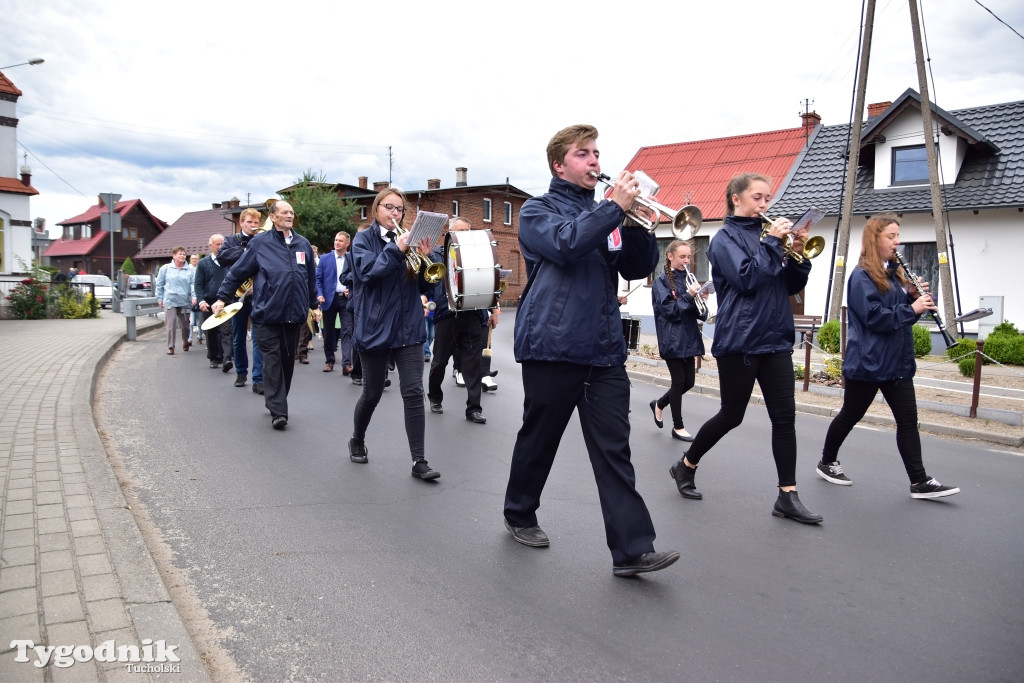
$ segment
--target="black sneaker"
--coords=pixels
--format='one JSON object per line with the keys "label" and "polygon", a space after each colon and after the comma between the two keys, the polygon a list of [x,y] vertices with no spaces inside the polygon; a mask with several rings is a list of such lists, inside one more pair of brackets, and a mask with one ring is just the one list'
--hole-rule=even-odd
{"label": "black sneaker", "polygon": [[252,385],[252,393],[260,395],[264,395],[264,390],[262,382],[254,382]]}
{"label": "black sneaker", "polygon": [[233,368],[233,363],[231,359],[224,361],[222,368],[222,372],[226,374],[226,373],[230,372]]}
{"label": "black sneaker", "polygon": [[244,387],[246,384],[246,380],[247,376],[242,374],[238,374],[234,383],[234,387]]}
{"label": "black sneaker", "polygon": [[911,498],[920,499],[927,499],[944,497],[956,494],[960,492],[959,487],[952,487],[941,485],[935,478],[930,478],[926,482],[910,485]]}
{"label": "black sneaker", "polygon": [[432,480],[441,477],[440,473],[430,468],[426,460],[420,460],[415,462],[412,468],[411,475],[412,477],[424,480]]}
{"label": "black sneaker", "polygon": [[848,486],[852,485],[852,481],[844,474],[843,470],[838,461],[827,463],[819,461],[815,472],[822,478],[831,483],[844,486]]}
{"label": "black sneaker", "polygon": [[368,462],[368,450],[363,440],[359,439],[351,438],[348,445],[350,453],[350,460],[355,463],[363,464]]}

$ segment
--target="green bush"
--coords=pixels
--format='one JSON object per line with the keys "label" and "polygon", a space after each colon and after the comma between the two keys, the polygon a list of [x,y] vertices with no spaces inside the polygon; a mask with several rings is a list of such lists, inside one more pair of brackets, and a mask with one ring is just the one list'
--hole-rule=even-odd
{"label": "green bush", "polygon": [[972,355],[968,356],[973,364],[973,353],[977,350],[977,344],[976,340],[968,338],[962,338],[957,341],[957,344],[951,347],[946,350],[947,357],[952,360],[971,353]]}
{"label": "green bush", "polygon": [[98,302],[90,293],[86,293],[84,297],[80,297],[75,291],[69,288],[64,288],[57,303],[61,318],[70,319],[75,319],[98,318],[99,314],[100,306]]}
{"label": "green bush", "polygon": [[48,283],[41,282],[33,278],[26,278],[13,288],[6,298],[10,301],[11,317],[19,320],[32,320],[45,319],[48,314],[48,303],[50,296],[48,289]]}
{"label": "green bush", "polygon": [[958,363],[958,368],[961,375],[967,377],[974,377],[975,371],[975,361],[974,357],[967,357],[962,359]]}
{"label": "green bush", "polygon": [[927,329],[915,323],[912,328],[914,348],[914,354],[916,358],[921,358],[927,355],[931,352],[932,345],[931,334]]}
{"label": "green bush", "polygon": [[1018,335],[1019,332],[1013,323],[1009,321],[1004,321],[996,326],[991,333],[990,336],[1003,335]]}
{"label": "green bush", "polygon": [[992,334],[985,341],[983,351],[985,355],[1002,364],[1011,365],[1024,365],[1024,335]]}
{"label": "green bush", "polygon": [[124,273],[128,275],[132,275],[137,274],[132,261],[129,257],[123,262],[121,269]]}
{"label": "green bush", "polygon": [[836,354],[840,352],[840,322],[837,320],[830,320],[822,325],[818,330],[817,334],[818,338],[818,344],[825,353]]}
{"label": "green bush", "polygon": [[804,379],[805,374],[804,365],[802,364],[794,364],[794,378],[798,380]]}

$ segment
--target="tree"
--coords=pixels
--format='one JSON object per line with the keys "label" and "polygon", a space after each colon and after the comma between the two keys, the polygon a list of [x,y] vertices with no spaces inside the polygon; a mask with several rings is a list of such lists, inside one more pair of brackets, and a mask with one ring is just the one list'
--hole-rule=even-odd
{"label": "tree", "polygon": [[342,200],[334,189],[334,184],[327,182],[322,173],[316,174],[309,168],[287,193],[286,199],[293,207],[297,221],[296,230],[309,240],[323,254],[333,249],[334,237],[337,232],[344,231],[351,235],[355,234],[357,226],[358,207],[354,202]]}
{"label": "tree", "polygon": [[121,269],[124,273],[128,275],[132,275],[137,274],[133,264],[132,260],[129,258],[124,261]]}

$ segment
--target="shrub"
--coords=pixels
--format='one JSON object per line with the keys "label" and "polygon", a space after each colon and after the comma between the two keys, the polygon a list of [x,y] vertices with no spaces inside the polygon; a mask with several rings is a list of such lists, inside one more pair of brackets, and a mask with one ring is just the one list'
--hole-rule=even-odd
{"label": "shrub", "polygon": [[818,344],[824,352],[831,354],[837,354],[840,350],[840,322],[837,320],[830,320],[822,325],[818,330]]}
{"label": "shrub", "polygon": [[952,360],[968,354],[973,364],[973,355],[977,348],[977,344],[976,340],[968,338],[962,338],[957,341],[957,344],[951,347],[946,350],[947,357]]}
{"label": "shrub", "polygon": [[48,310],[48,301],[50,297],[48,290],[48,284],[30,277],[22,280],[11,292],[6,298],[10,301],[11,314],[12,318],[22,320],[35,320],[47,318]]}
{"label": "shrub", "polygon": [[967,377],[974,377],[975,371],[975,358],[972,356],[961,359],[958,363],[958,368],[961,375]]}
{"label": "shrub", "polygon": [[1002,364],[1013,365],[1024,365],[1024,335],[992,334],[985,341],[983,351],[985,355]]}
{"label": "shrub", "polygon": [[57,303],[61,318],[72,319],[98,318],[100,308],[99,304],[93,296],[88,293],[83,297],[78,296],[76,292],[69,288],[64,288]]}
{"label": "shrub", "polygon": [[832,355],[824,363],[823,371],[831,380],[838,380],[842,375],[842,358],[837,355]]}
{"label": "shrub", "polygon": [[1009,321],[1004,321],[996,326],[991,333],[990,336],[1003,335],[1018,335],[1019,332],[1013,323]]}
{"label": "shrub", "polygon": [[920,358],[930,354],[932,346],[931,333],[921,325],[915,324],[912,328],[914,351],[914,357]]}
{"label": "shrub", "polygon": [[804,365],[802,364],[794,364],[794,375],[795,379],[800,380],[804,379],[805,374]]}
{"label": "shrub", "polygon": [[132,261],[129,257],[123,262],[121,269],[124,273],[128,275],[132,275],[137,274]]}

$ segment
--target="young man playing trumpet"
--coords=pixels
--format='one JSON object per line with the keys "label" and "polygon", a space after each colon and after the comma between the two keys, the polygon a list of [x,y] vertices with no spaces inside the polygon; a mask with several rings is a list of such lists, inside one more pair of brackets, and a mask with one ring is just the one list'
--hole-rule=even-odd
{"label": "young man playing trumpet", "polygon": [[654,552],[655,530],[645,503],[636,490],[629,444],[629,380],[625,368],[626,350],[615,291],[619,274],[629,281],[648,277],[659,260],[655,237],[643,229],[619,227],[639,194],[638,183],[631,173],[623,171],[613,183],[609,200],[593,201],[600,170],[596,128],[577,124],[556,133],[547,146],[548,163],[553,177],[547,194],[527,200],[521,209],[519,238],[528,278],[515,323],[514,344],[516,360],[521,363],[524,394],[523,422],[513,452],[504,507],[505,526],[520,544],[546,548],[550,541],[538,524],[536,511],[564,429],[576,409],[596,479],[615,576],[628,576],[663,569],[678,560],[679,552]]}

